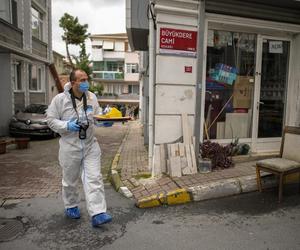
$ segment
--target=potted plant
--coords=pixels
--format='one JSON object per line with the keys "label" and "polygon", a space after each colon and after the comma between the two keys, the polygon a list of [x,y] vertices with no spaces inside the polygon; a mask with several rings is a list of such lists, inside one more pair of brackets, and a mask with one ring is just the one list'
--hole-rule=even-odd
{"label": "potted plant", "polygon": [[223,146],[218,143],[207,140],[200,145],[200,156],[204,159],[210,159],[211,161],[211,169],[222,169],[231,167],[234,165],[232,160],[231,158],[233,145],[229,144],[225,146]]}

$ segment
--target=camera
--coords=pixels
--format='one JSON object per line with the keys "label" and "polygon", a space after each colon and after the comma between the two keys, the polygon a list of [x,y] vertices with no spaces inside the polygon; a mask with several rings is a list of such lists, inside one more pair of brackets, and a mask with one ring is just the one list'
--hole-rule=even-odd
{"label": "camera", "polygon": [[79,139],[86,139],[86,130],[88,129],[89,125],[89,124],[79,122],[77,123],[80,127],[79,132]]}

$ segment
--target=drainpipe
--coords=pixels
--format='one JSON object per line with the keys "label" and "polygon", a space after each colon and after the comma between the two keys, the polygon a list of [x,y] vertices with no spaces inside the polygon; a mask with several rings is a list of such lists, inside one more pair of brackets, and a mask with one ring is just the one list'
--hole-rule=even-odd
{"label": "drainpipe", "polygon": [[145,67],[144,60],[144,52],[140,51],[142,52],[139,52],[139,66],[140,70],[139,77],[139,117],[140,121],[143,125],[144,127],[144,113],[143,109],[144,109],[143,105],[143,101],[144,97],[143,94],[144,80],[145,76],[145,72],[141,72],[140,68],[141,69]]}
{"label": "drainpipe", "polygon": [[154,130],[153,126],[154,116],[154,95],[155,73],[155,67],[156,69],[155,60],[155,45],[156,31],[154,28],[154,23],[151,17],[150,9],[153,2],[153,1],[150,0],[149,3],[150,7],[149,8],[149,57],[149,122],[148,126],[149,130],[149,149],[148,147],[149,153],[148,157],[149,159],[149,170],[152,170],[153,166],[153,156],[154,136]]}
{"label": "drainpipe", "polygon": [[197,64],[196,89],[195,120],[194,124],[195,144],[195,152],[197,165],[199,164],[198,160],[199,150],[200,135],[200,131],[202,131],[200,122],[201,118],[201,112],[202,108],[201,106],[202,102],[201,98],[203,85],[205,84],[205,82],[203,78],[203,65],[206,61],[204,57],[204,45],[205,40],[204,36],[205,32],[205,0],[201,0],[200,2],[199,0],[198,17],[198,25],[197,48]]}

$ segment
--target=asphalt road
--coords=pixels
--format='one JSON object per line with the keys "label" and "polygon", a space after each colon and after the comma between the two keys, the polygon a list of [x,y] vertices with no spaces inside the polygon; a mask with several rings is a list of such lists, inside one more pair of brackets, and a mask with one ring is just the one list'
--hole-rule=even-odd
{"label": "asphalt road", "polygon": [[[179,206],[154,208],[142,210],[135,207],[133,201],[125,198],[113,190],[108,182],[105,186],[108,208],[113,217],[113,222],[98,229],[93,229],[86,211],[84,198],[81,202],[82,219],[73,221],[65,218],[60,193],[60,169],[57,165],[58,140],[34,141],[29,149],[20,151],[9,149],[7,153],[0,156],[0,195],[2,199],[0,210],[0,234],[3,227],[3,219],[12,218],[23,222],[24,231],[11,241],[0,242],[0,249],[26,250],[43,249],[135,249],[139,250],[200,249],[284,249],[292,250],[300,249],[300,196],[297,192],[298,186],[293,186],[285,191],[283,203],[278,206],[276,190],[261,194],[253,193],[203,202],[197,202]],[[101,145],[103,155],[102,163],[104,178],[114,156],[127,130],[127,126],[117,125],[111,128],[99,128],[96,135]],[[29,199],[13,200],[5,199],[11,197],[20,197]]]}
{"label": "asphalt road", "polygon": [[0,249],[32,249],[131,249],[144,250],[162,249],[166,250],[183,249],[287,249],[300,249],[300,196],[297,192],[297,186],[292,186],[285,192],[283,204],[277,205],[277,194],[275,190],[260,194],[256,192],[217,200],[191,203],[184,205],[169,207],[162,207],[142,210],[135,207],[132,201],[123,197],[114,191],[110,186],[106,184],[106,193],[109,211],[113,216],[113,222],[98,229],[92,228],[85,207],[83,199],[81,204],[82,218],[78,220],[72,221],[64,217],[60,197],[28,199],[16,204],[6,205],[0,208],[0,218],[14,218],[23,219],[25,232],[14,240],[0,243]]}

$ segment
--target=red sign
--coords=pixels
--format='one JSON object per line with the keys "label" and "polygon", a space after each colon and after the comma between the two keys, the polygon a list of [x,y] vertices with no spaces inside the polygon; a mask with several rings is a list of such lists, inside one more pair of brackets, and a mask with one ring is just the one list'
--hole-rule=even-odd
{"label": "red sign", "polygon": [[192,73],[192,66],[186,66],[184,67],[185,69],[185,73]]}
{"label": "red sign", "polygon": [[182,54],[195,55],[196,51],[197,43],[197,31],[183,30],[168,28],[160,28],[160,46],[161,52],[172,53]]}

